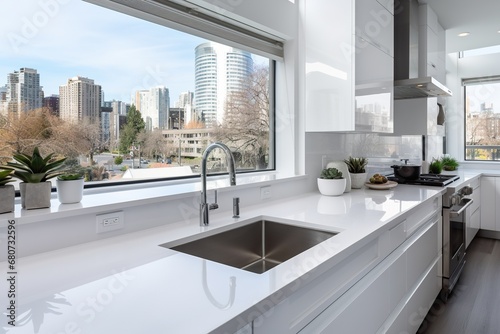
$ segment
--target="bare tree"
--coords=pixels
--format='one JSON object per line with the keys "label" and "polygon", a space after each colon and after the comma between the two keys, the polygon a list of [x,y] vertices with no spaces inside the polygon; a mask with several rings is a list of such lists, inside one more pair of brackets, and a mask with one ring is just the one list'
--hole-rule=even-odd
{"label": "bare tree", "polygon": [[269,69],[266,67],[256,67],[246,82],[242,82],[244,89],[233,92],[228,95],[225,106],[225,116],[222,124],[216,128],[214,135],[216,139],[225,143],[238,153],[242,166],[254,167],[262,169],[267,167],[267,159],[269,152],[270,109],[269,90]]}
{"label": "bare tree", "polygon": [[14,152],[31,153],[35,147],[39,147],[40,151],[45,154],[55,152],[59,154],[63,154],[67,143],[61,141],[58,136],[60,129],[64,126],[62,121],[57,117],[51,114],[49,109],[45,108],[41,108],[27,112],[15,113],[10,113],[0,116],[0,138],[3,138],[0,142],[0,159],[4,160],[10,160]]}
{"label": "bare tree", "polygon": [[167,153],[167,144],[165,138],[164,138],[161,130],[156,129],[151,132],[149,132],[145,138],[143,145],[144,146],[143,151],[148,157],[163,156]]}

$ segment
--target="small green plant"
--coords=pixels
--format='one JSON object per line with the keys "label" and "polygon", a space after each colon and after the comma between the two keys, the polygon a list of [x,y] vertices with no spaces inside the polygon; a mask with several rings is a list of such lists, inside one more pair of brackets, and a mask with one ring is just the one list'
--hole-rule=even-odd
{"label": "small green plant", "polygon": [[3,186],[7,184],[8,183],[13,181],[12,176],[12,174],[13,170],[5,169],[7,170],[0,170],[0,186]]}
{"label": "small green plant", "polygon": [[366,172],[365,167],[366,167],[368,163],[368,159],[367,159],[363,157],[358,158],[350,157],[348,159],[344,160],[347,166],[350,173],[364,173]]}
{"label": "small green plant", "polygon": [[58,176],[58,179],[64,181],[77,180],[83,178],[83,175],[78,173],[75,174],[71,174],[65,173]]}
{"label": "small green plant", "polygon": [[442,166],[444,170],[449,171],[453,171],[457,169],[459,165],[459,164],[456,159],[450,156],[446,155],[441,158],[441,160]]}
{"label": "small green plant", "polygon": [[65,159],[64,164],[61,168],[61,174],[57,176],[58,180],[66,181],[73,180],[77,180],[83,178],[85,170],[84,169],[76,158],[70,158],[66,160]]}
{"label": "small green plant", "polygon": [[442,172],[443,166],[441,160],[433,159],[429,166],[429,172],[432,174],[439,174]]}
{"label": "small green plant", "polygon": [[61,169],[66,158],[64,158],[53,160],[54,152],[44,157],[42,157],[37,146],[35,147],[31,156],[23,153],[14,154],[13,157],[16,162],[7,162],[7,168],[13,169],[13,176],[26,183],[37,183],[44,182],[61,174]]}
{"label": "small green plant", "polygon": [[114,159],[114,163],[117,165],[119,165],[123,163],[123,157],[121,156],[116,156]]}
{"label": "small green plant", "polygon": [[120,169],[120,171],[125,172],[128,168],[128,166],[122,166]]}
{"label": "small green plant", "polygon": [[321,173],[320,178],[325,179],[342,179],[343,177],[342,172],[337,169],[338,168],[324,168]]}

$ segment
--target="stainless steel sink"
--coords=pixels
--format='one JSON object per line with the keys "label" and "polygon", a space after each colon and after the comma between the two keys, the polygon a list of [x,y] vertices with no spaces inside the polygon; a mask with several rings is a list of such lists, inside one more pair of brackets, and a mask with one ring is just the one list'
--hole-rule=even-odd
{"label": "stainless steel sink", "polygon": [[285,224],[267,220],[258,220],[258,221],[216,234],[175,246],[170,243],[159,245],[171,249],[252,272],[261,274],[287,260],[312,247],[332,237],[338,233],[324,231]]}

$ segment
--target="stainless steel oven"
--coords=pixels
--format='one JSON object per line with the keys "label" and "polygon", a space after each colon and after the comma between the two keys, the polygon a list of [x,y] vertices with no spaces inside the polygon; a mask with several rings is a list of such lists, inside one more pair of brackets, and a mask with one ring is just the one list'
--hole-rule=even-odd
{"label": "stainless steel oven", "polygon": [[472,194],[473,190],[470,186],[465,186],[457,190],[454,188],[448,188],[447,192],[443,197],[443,231],[442,235],[443,239],[443,281],[442,290],[440,296],[443,301],[447,301],[448,296],[454,288],[465,265],[465,234],[467,214],[466,213],[467,209],[472,203],[472,199],[467,197]]}

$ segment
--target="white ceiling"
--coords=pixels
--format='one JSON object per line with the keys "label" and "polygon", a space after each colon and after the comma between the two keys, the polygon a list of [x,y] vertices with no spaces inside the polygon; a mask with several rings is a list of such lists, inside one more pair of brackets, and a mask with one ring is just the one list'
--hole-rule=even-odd
{"label": "white ceiling", "polygon": [[[419,0],[419,3],[427,3],[436,13],[441,25],[446,31],[446,44],[448,53],[473,49],[496,45],[500,45],[500,14],[500,0]],[[457,34],[465,31],[471,34],[466,37],[458,37]]]}

